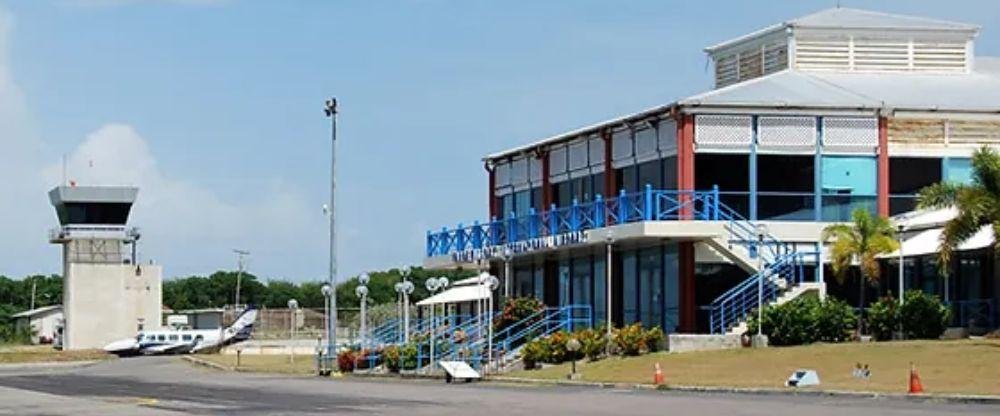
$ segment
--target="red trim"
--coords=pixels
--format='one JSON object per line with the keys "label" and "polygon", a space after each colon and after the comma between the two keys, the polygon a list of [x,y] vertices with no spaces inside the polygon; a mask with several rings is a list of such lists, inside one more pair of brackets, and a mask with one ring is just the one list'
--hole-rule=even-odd
{"label": "red trim", "polygon": [[541,158],[542,168],[542,199],[541,210],[544,211],[548,209],[553,202],[553,198],[550,180],[550,163],[548,150],[540,152],[539,158]]}
{"label": "red trim", "polygon": [[878,122],[878,148],[877,171],[877,209],[878,215],[885,217],[889,217],[889,179],[890,175],[889,168],[887,121],[886,117],[879,117]]}
{"label": "red trim", "polygon": [[[680,115],[677,120],[677,168],[678,169],[677,176],[678,180],[677,189],[684,191],[693,191],[695,187],[694,152],[694,115]],[[680,214],[683,218],[689,218],[692,214],[690,207],[683,207]]]}
{"label": "red trim", "polygon": [[679,332],[690,333],[696,332],[697,328],[696,321],[697,307],[695,293],[696,286],[695,277],[695,250],[693,242],[678,242],[678,264],[679,286],[680,297],[679,302]]}
{"label": "red trim", "polygon": [[604,181],[604,198],[611,198],[617,195],[616,186],[616,173],[612,163],[613,157],[612,153],[613,149],[612,142],[612,136],[609,130],[605,130],[601,132],[602,139],[604,140]]}
{"label": "red trim", "polygon": [[488,190],[489,204],[489,217],[491,220],[495,217],[498,217],[497,212],[499,211],[498,202],[496,197],[495,188],[496,179],[495,174],[495,170],[487,164],[483,167],[487,170],[488,174],[489,192]]}

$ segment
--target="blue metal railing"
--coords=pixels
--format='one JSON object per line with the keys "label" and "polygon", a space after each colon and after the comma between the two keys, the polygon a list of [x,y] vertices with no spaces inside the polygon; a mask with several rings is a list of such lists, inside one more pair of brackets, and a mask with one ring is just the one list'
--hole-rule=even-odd
{"label": "blue metal railing", "polygon": [[608,226],[642,221],[685,220],[718,220],[720,212],[719,193],[717,186],[709,191],[653,190],[648,184],[642,192],[627,193],[623,190],[618,196],[606,199],[598,194],[593,201],[581,203],[576,200],[568,207],[557,207],[553,204],[549,210],[538,212],[532,209],[526,214],[518,215],[511,213],[506,219],[495,218],[486,223],[475,222],[470,226],[459,225],[453,229],[443,228],[438,232],[428,231],[426,239],[426,255],[430,257],[468,250],[484,249],[536,238],[586,230]]}

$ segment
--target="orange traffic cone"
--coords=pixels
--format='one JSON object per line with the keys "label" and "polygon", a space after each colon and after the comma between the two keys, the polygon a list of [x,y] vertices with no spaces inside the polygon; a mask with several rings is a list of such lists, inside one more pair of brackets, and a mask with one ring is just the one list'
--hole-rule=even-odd
{"label": "orange traffic cone", "polygon": [[655,370],[654,377],[654,384],[659,385],[663,384],[664,382],[664,376],[660,365],[657,361],[654,366]]}
{"label": "orange traffic cone", "polygon": [[909,380],[909,394],[920,394],[924,392],[920,379],[914,364],[912,362],[911,365]]}

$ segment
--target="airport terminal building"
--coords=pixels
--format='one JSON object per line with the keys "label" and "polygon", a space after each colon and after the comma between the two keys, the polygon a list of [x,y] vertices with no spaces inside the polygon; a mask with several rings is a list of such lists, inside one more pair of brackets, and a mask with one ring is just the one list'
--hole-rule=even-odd
{"label": "airport terminal building", "polygon": [[[978,25],[836,7],[793,19],[705,48],[714,66],[714,88],[703,93],[489,155],[484,158],[489,187],[488,216],[477,222],[461,222],[426,233],[426,267],[487,267],[504,280],[510,296],[534,295],[549,305],[590,304],[597,323],[609,315],[616,324],[638,322],[670,332],[721,333],[738,331],[757,302],[757,283],[763,278],[768,302],[781,302],[814,290],[855,301],[857,281],[838,284],[824,267],[820,232],[829,223],[848,220],[852,210],[860,207],[882,216],[913,215],[917,190],[940,181],[971,182],[970,155],[981,146],[1000,146],[1000,59],[974,56]],[[933,245],[906,258],[906,286],[945,296],[964,322],[995,326],[1000,289],[991,234],[960,252],[950,281],[934,273]],[[893,283],[871,288],[871,299],[895,286],[895,260],[886,260],[884,279]],[[923,232],[941,225],[926,221],[903,236],[929,239]],[[915,243],[905,242],[904,255]]]}

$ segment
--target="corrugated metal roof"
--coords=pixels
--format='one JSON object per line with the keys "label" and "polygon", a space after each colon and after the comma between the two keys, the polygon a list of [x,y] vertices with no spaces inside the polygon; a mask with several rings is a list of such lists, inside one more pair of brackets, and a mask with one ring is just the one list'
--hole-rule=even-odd
{"label": "corrugated metal roof", "polygon": [[786,70],[780,72],[690,97],[679,101],[682,106],[744,107],[845,108],[884,108],[902,110],[989,112],[1000,112],[1000,76],[993,72],[976,71],[971,73],[953,74],[911,73],[809,72]]}
{"label": "corrugated metal roof", "polygon": [[41,307],[25,311],[15,314],[11,315],[11,318],[32,317],[44,313],[51,311],[61,311],[63,305],[51,305],[49,306]]}

